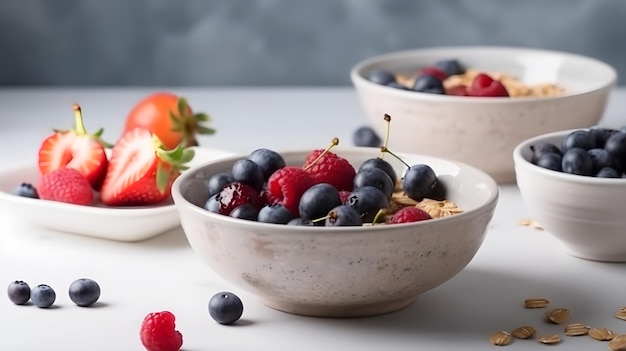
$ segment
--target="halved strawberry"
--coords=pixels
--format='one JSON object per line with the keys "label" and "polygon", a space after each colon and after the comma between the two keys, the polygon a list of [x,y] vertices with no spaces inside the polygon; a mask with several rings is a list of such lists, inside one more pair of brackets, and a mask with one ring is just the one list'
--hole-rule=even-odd
{"label": "halved strawberry", "polygon": [[135,128],[125,132],[113,148],[105,179],[100,192],[101,200],[104,204],[112,206],[143,205],[154,204],[167,199],[170,195],[171,185],[181,171],[188,168],[184,165],[194,157],[193,149],[185,149],[180,145],[174,149],[166,150],[159,138],[148,130],[143,128]]}
{"label": "halved strawberry", "polygon": [[44,139],[39,149],[38,156],[38,167],[42,176],[54,170],[66,167],[75,169],[85,176],[93,188],[99,190],[105,175],[108,162],[107,156],[105,152],[105,147],[111,146],[100,138],[104,129],[99,129],[95,134],[88,134],[84,126],[81,109],[78,104],[74,104],[73,108],[75,116],[75,125],[74,129],[62,131],[54,130],[56,131]]}

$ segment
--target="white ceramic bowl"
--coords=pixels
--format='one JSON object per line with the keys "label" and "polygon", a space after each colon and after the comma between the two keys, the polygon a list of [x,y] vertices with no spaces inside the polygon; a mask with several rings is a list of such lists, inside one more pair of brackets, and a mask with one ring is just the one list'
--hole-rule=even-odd
{"label": "white ceramic bowl", "polygon": [[513,153],[517,183],[523,199],[533,219],[543,226],[546,231],[558,238],[567,252],[576,257],[592,260],[612,262],[626,262],[626,178],[615,179],[599,178],[574,175],[544,169],[535,165],[530,162],[531,154],[530,145],[538,145],[548,142],[558,145],[571,130],[550,133],[525,140],[516,147]]}
{"label": "white ceramic bowl", "polygon": [[[485,173],[470,166],[441,159],[417,155],[399,154],[410,164],[425,163],[431,166],[448,189],[449,199],[457,203],[465,212],[450,217],[400,225],[380,225],[365,227],[299,227],[246,221],[208,212],[202,209],[207,193],[205,179],[216,173],[230,170],[238,156],[198,166],[188,170],[174,182],[172,194],[180,216],[182,227],[192,248],[218,274],[236,285],[257,295],[263,303],[278,310],[302,315],[336,317],[367,316],[395,311],[411,304],[419,294],[442,284],[460,272],[472,259],[482,244],[488,223],[492,217],[498,198],[498,187],[494,180]],[[357,167],[367,159],[378,155],[378,150],[366,148],[345,148],[335,151]],[[281,153],[289,165],[301,165],[309,151],[293,151]],[[391,158],[386,158],[401,175],[404,169]]]}
{"label": "white ceramic bowl", "polygon": [[[515,177],[511,153],[516,145],[527,138],[554,131],[589,127],[597,123],[603,115],[609,94],[617,79],[617,73],[612,67],[595,59],[567,53],[523,48],[501,47],[445,47],[396,52],[367,59],[355,65],[351,71],[351,78],[371,126],[382,135],[385,129],[384,114],[392,116],[390,146],[392,150],[425,154],[458,160],[480,168],[502,183],[514,182]],[[491,72],[495,71],[509,74],[528,84],[551,82],[565,88],[567,92],[560,97],[489,98],[448,96],[401,90],[372,83],[365,78],[372,69],[385,69],[400,73],[416,72],[420,68],[431,64],[441,59],[457,59],[467,67]]]}

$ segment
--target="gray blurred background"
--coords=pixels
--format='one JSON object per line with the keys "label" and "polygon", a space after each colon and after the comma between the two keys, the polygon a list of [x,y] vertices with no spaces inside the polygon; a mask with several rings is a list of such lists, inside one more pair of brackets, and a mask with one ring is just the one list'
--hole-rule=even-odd
{"label": "gray blurred background", "polygon": [[524,46],[568,51],[592,56],[614,65],[620,73],[620,85],[626,84],[626,1],[606,0],[355,0],[0,0],[0,86],[59,85],[86,86],[176,86],[349,85],[348,71],[354,63],[369,56],[390,51],[420,47],[474,44]]}

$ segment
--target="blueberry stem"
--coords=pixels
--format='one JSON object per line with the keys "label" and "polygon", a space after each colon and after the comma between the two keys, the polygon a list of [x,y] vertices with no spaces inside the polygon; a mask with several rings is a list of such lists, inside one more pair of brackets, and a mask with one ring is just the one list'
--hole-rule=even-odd
{"label": "blueberry stem", "polygon": [[403,160],[398,156],[389,150],[386,146],[382,146],[381,148],[381,152],[384,153],[388,153],[395,157],[397,159],[401,162],[408,168],[410,168],[410,166]]}
{"label": "blueberry stem", "polygon": [[[388,143],[390,134],[390,126],[391,116],[388,114],[384,114],[384,119],[387,125],[386,132],[385,140],[383,146],[386,149],[388,147]],[[384,151],[381,152],[381,157],[379,158],[383,159],[384,157]]]}
{"label": "blueberry stem", "polygon": [[326,154],[335,146],[337,146],[339,143],[339,139],[336,137],[334,137],[331,141],[331,145],[330,145],[314,160],[309,164],[304,167],[303,169],[306,170],[313,166],[315,164]]}
{"label": "blueberry stem", "polygon": [[375,216],[372,221],[372,225],[376,225],[378,222],[379,218],[386,215],[386,210],[384,209],[379,209],[379,210]]}

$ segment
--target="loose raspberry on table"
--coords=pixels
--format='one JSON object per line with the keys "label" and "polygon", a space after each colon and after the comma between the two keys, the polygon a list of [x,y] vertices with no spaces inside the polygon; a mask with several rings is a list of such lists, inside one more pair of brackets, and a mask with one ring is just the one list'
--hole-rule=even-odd
{"label": "loose raspberry on table", "polygon": [[140,339],[143,346],[149,351],[179,351],[183,343],[182,333],[175,329],[175,317],[170,311],[167,311],[149,313],[144,319],[141,326],[140,335]]}
{"label": "loose raspberry on table", "polygon": [[421,209],[416,207],[404,207],[396,212],[392,217],[391,222],[393,224],[407,223],[420,221],[424,220],[433,219],[428,213]]}
{"label": "loose raspberry on table", "polygon": [[287,208],[295,217],[299,216],[298,206],[302,194],[310,187],[314,184],[314,180],[308,172],[299,167],[287,166],[276,171],[271,175],[267,182],[266,195],[269,204],[281,204]]}

